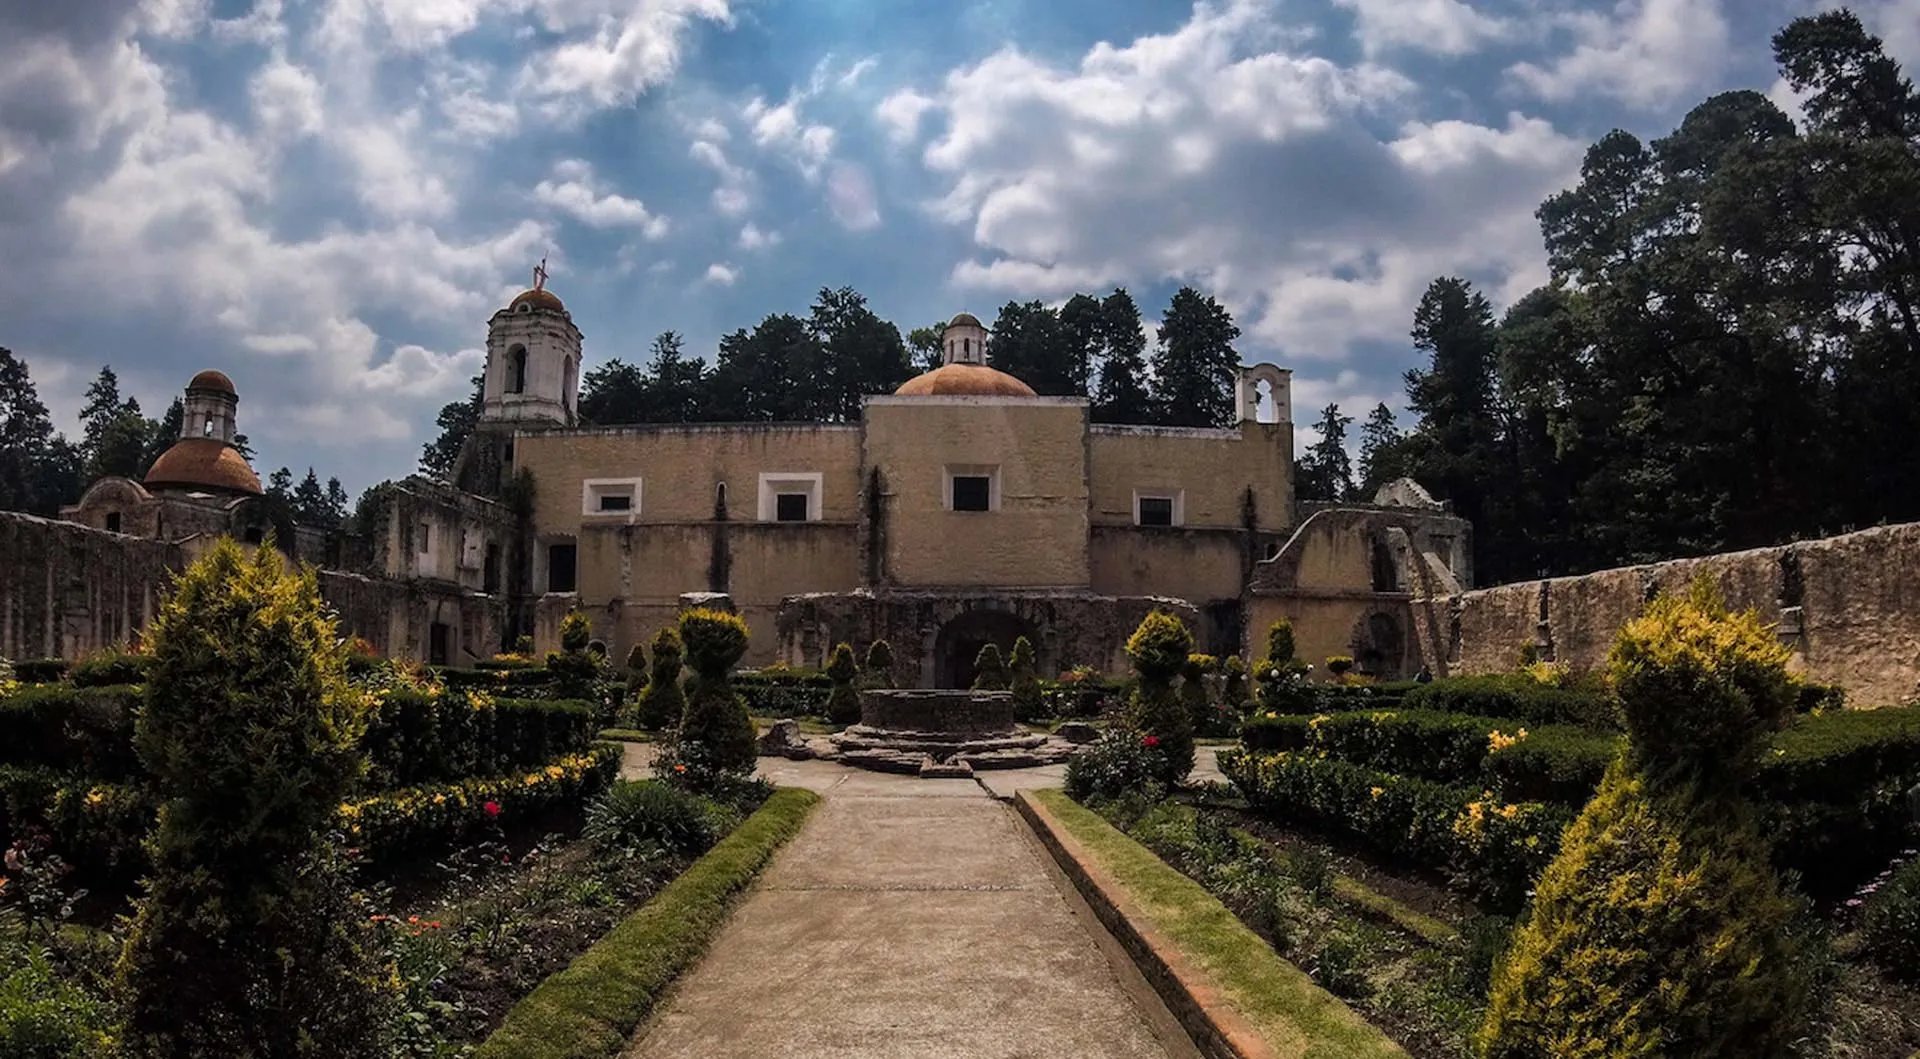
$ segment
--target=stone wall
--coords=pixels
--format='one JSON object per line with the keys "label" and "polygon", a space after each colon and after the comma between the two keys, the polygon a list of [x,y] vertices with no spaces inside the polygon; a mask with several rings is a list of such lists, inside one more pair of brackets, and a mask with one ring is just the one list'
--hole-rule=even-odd
{"label": "stone wall", "polygon": [[1815,679],[1844,684],[1854,705],[1871,706],[1906,700],[1920,682],[1920,524],[1906,524],[1784,546],[1602,571],[1587,575],[1505,585],[1456,595],[1436,595],[1413,602],[1417,625],[1434,631],[1418,638],[1422,657],[1435,673],[1482,673],[1512,670],[1524,644],[1534,644],[1542,655],[1581,671],[1601,667],[1618,631],[1658,590],[1683,588],[1701,574],[1717,583],[1733,608],[1757,610],[1764,621],[1778,625],[1781,639],[1794,650],[1796,667]]}

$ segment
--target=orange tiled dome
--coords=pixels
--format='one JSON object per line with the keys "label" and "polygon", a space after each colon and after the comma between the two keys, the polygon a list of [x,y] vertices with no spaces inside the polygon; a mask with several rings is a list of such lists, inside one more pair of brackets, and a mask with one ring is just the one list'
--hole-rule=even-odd
{"label": "orange tiled dome", "polygon": [[543,288],[529,289],[517,295],[509,302],[509,310],[520,311],[522,305],[565,312],[564,303],[549,290]]}
{"label": "orange tiled dome", "polygon": [[959,363],[951,363],[911,379],[894,391],[898,396],[985,396],[1030,397],[1037,396],[1033,389],[1012,375],[984,365]]}
{"label": "orange tiled dome", "polygon": [[215,370],[206,370],[198,373],[190,381],[187,390],[205,390],[216,391],[235,396],[236,391],[230,379],[222,372]]}
{"label": "orange tiled dome", "polygon": [[182,438],[156,460],[145,476],[144,483],[148,486],[207,489],[225,492],[258,495],[263,492],[259,479],[247,462],[231,445],[213,438]]}

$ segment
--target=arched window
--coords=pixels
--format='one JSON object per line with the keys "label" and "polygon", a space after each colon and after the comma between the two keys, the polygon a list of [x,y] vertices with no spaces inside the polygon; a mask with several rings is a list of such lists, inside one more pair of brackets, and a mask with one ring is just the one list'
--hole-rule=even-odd
{"label": "arched window", "polygon": [[207,416],[203,425],[203,436],[212,437],[214,433],[215,420],[213,416]]}
{"label": "arched window", "polygon": [[966,359],[971,359],[972,354],[971,347],[971,339],[962,339],[963,347],[963,353]]}
{"label": "arched window", "polygon": [[514,346],[509,350],[507,364],[506,392],[517,394],[525,392],[527,365],[527,352],[523,346]]}

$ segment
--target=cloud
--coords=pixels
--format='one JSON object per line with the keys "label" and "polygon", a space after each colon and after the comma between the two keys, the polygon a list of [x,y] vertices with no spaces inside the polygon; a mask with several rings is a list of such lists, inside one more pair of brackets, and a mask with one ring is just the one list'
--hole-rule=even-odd
{"label": "cloud", "polygon": [[1199,4],[1179,29],[1121,45],[1097,44],[1072,66],[1048,62],[1008,48],[949,73],[935,92],[906,88],[876,116],[937,112],[946,126],[921,151],[922,163],[943,181],[928,209],[971,234],[977,253],[954,267],[950,280],[961,289],[1029,297],[1173,280],[1200,284],[1233,308],[1251,347],[1279,348],[1284,359],[1340,361],[1362,339],[1402,340],[1419,291],[1437,274],[1460,271],[1505,295],[1545,278],[1532,208],[1575,172],[1583,146],[1542,120],[1514,113],[1498,128],[1459,121],[1400,120],[1398,134],[1383,139],[1375,130],[1411,104],[1411,82],[1366,60],[1349,65],[1294,52],[1262,3]]}
{"label": "cloud", "polygon": [[740,271],[737,267],[727,264],[717,262],[709,265],[705,273],[705,280],[712,284],[720,286],[731,286],[739,279]]}
{"label": "cloud", "polygon": [[1425,51],[1447,56],[1460,56],[1476,51],[1483,43],[1504,39],[1515,31],[1511,21],[1485,14],[1463,0],[1336,0],[1338,6],[1354,11],[1356,21],[1355,34],[1369,57],[1393,50]]}
{"label": "cloud", "polygon": [[591,164],[581,159],[566,159],[555,165],[553,177],[541,181],[533,190],[535,200],[564,212],[580,222],[596,228],[625,227],[637,228],[647,239],[659,239],[669,230],[666,218],[651,214],[640,201],[607,191],[596,181]]}
{"label": "cloud", "polygon": [[753,223],[749,222],[740,229],[737,241],[738,245],[744,250],[757,250],[770,248],[779,245],[781,238],[778,232],[764,231]]}
{"label": "cloud", "polygon": [[1647,110],[1696,97],[1703,86],[1714,83],[1732,52],[1728,26],[1718,0],[1620,0],[1611,13],[1583,12],[1563,16],[1578,42],[1572,51],[1544,63],[1522,62],[1511,67],[1507,74],[1514,82],[1540,98],[1556,103],[1599,94]]}
{"label": "cloud", "polygon": [[701,138],[693,141],[689,149],[690,157],[715,171],[718,181],[711,195],[713,206],[723,216],[738,217],[750,209],[753,203],[753,177],[747,170],[730,162],[722,145],[722,138]]}
{"label": "cloud", "polygon": [[879,225],[881,219],[878,207],[877,194],[873,181],[864,168],[855,164],[842,162],[834,165],[827,182],[827,200],[833,216],[844,227],[853,231],[863,231]]}
{"label": "cloud", "polygon": [[[564,103],[573,100],[602,108],[630,102],[649,88],[670,79],[681,61],[684,38],[696,20],[731,24],[732,14],[728,0],[540,0],[535,6],[546,31],[566,36],[560,44],[529,59],[522,69],[520,83],[530,94]],[[410,6],[417,0],[390,0],[397,5]]]}

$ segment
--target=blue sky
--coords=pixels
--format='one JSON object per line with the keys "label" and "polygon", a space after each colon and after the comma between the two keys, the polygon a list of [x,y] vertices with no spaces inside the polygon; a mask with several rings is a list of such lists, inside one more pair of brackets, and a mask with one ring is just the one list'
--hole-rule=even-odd
{"label": "blue sky", "polygon": [[[990,319],[1000,303],[1129,286],[1152,320],[1182,282],[1216,293],[1243,325],[1242,355],[1295,369],[1297,420],[1333,399],[1358,418],[1381,399],[1399,405],[1412,306],[1434,275],[1467,275],[1503,307],[1546,276],[1533,208],[1573,179],[1584,147],[1613,127],[1658,137],[1713,91],[1754,87],[1795,108],[1771,67],[1767,37],[1793,16],[1831,5],[1791,0],[1226,0],[1006,0],[940,5],[824,0],[72,0],[0,5],[0,321],[0,342],[25,359],[62,428],[74,433],[82,389],[103,363],[155,414],[197,369],[219,367],[235,379],[259,471],[311,465],[357,489],[411,471],[440,404],[459,397],[481,362],[485,323],[543,256],[586,339],[588,366],[616,356],[639,361],[655,333],[678,329],[703,356],[723,333],[777,311],[803,312],[818,287],[852,285],[904,330],[968,309]],[[1852,6],[1910,68],[1920,65],[1920,0],[1873,0]]]}

